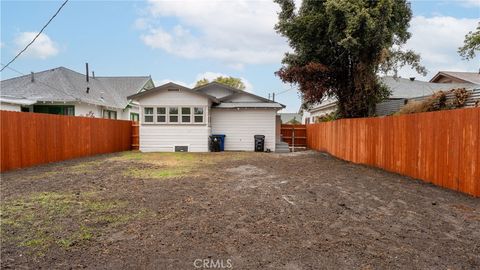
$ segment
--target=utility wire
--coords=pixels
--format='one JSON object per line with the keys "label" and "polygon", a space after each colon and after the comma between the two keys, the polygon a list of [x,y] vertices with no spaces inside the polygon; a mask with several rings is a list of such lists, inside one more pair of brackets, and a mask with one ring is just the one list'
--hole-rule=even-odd
{"label": "utility wire", "polygon": [[0,72],[1,72],[6,68],[13,62],[24,52],[28,49],[28,47],[32,45],[54,18],[58,15],[61,10],[66,4],[69,0],[65,0],[63,3],[55,13],[42,28],[39,32],[33,39],[30,43],[26,45],[26,47],[17,54],[14,58],[1,68]]}
{"label": "utility wire", "polygon": [[295,88],[297,87],[293,86],[291,88],[275,93],[276,97],[277,96],[281,94],[285,93],[294,89],[297,89]]}

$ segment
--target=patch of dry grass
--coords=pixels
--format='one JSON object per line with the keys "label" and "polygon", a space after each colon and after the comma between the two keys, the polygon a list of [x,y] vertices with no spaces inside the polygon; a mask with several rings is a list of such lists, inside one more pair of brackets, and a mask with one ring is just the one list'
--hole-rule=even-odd
{"label": "patch of dry grass", "polygon": [[226,159],[231,160],[240,160],[249,157],[253,153],[243,152],[232,152],[210,153],[180,153],[176,152],[172,153],[144,153],[137,151],[133,151],[129,152],[125,152],[118,156],[111,159],[114,160],[128,162],[138,162],[154,166],[145,166],[131,167],[125,170],[124,174],[130,177],[152,179],[159,179],[177,177],[187,175],[195,175],[201,171],[205,166],[215,164]]}
{"label": "patch of dry grass", "polygon": [[103,161],[101,160],[96,160],[94,161],[89,161],[77,163],[74,165],[67,168],[66,169],[70,172],[74,173],[81,174],[92,172],[95,168],[96,167],[102,164]]}
{"label": "patch of dry grass", "polygon": [[145,213],[143,209],[139,212],[133,212],[127,208],[128,204],[126,201],[102,199],[97,193],[84,193],[80,194],[49,192],[35,193],[16,199],[2,202],[0,216],[0,233],[3,243],[9,243],[24,248],[36,255],[43,255],[45,251],[52,247],[70,248],[75,245],[80,245],[97,237],[105,229],[122,225],[131,220],[139,218]]}

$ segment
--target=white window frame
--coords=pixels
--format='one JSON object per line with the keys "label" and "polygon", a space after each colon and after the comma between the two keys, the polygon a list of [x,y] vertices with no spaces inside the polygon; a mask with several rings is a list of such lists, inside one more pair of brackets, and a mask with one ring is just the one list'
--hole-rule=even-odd
{"label": "white window frame", "polygon": [[[193,122],[191,123],[198,124],[204,124],[205,122],[205,116],[206,108],[201,106],[194,106],[193,108],[192,106]],[[195,114],[195,108],[200,108],[202,109],[202,113],[201,115],[199,114]],[[197,117],[198,116],[202,116],[202,122],[197,122],[195,121],[195,117]]]}
{"label": "white window frame", "polygon": [[[155,106],[144,106],[141,111],[142,115],[142,123],[147,124],[155,124],[155,108],[156,110]],[[146,122],[145,119],[146,116],[152,116],[152,122]],[[152,108],[152,114],[146,114],[145,111],[148,108]]]}
{"label": "white window frame", "polygon": [[[116,120],[118,119],[118,115],[117,111],[113,110],[103,109],[102,116],[102,118],[107,119]],[[115,117],[116,118],[111,118],[111,114],[113,113]],[[107,117],[105,117],[105,114],[107,114]]]}
{"label": "white window frame", "polygon": [[[194,107],[186,106],[181,106],[180,109],[179,114],[180,112],[180,119],[179,119],[182,124],[191,124],[192,122],[192,108]],[[183,114],[183,110],[184,108],[188,108],[190,112],[189,114]],[[188,122],[184,122],[183,119],[184,116],[188,116],[190,120]]]}
{"label": "white window frame", "polygon": [[[181,124],[180,117],[180,111],[181,107],[179,106],[169,106],[168,109],[168,119],[167,123],[170,124]],[[170,109],[172,108],[176,108],[177,110],[177,114],[173,114],[173,115],[170,113]],[[172,122],[170,119],[171,115],[172,116],[177,116],[177,120],[176,122]]]}
{"label": "white window frame", "polygon": [[[169,108],[166,106],[157,106],[159,107],[155,107],[154,114],[155,115],[154,119],[156,124],[167,124],[168,122],[168,112]],[[165,117],[165,121],[161,122],[158,121],[158,116],[163,116]],[[159,109],[161,108],[165,109],[165,113],[164,114],[160,114],[158,113],[158,109]]]}
{"label": "white window frame", "polygon": [[[208,106],[202,105],[180,105],[176,106],[168,105],[145,105],[141,107],[140,115],[142,124],[153,125],[151,124],[158,125],[204,125],[208,123],[207,120],[209,109],[208,111]],[[190,108],[190,114],[187,114],[190,118],[190,122],[183,122],[183,116],[188,116],[186,114],[182,114],[182,108]],[[170,115],[170,108],[178,108],[178,114]],[[145,108],[153,108],[153,114],[145,114]],[[153,122],[145,122],[145,116],[153,116]],[[170,116],[178,116],[178,122],[170,122]],[[204,112],[201,114],[195,114],[195,108],[201,108]],[[166,122],[158,122],[158,116],[165,116]],[[158,108],[165,108],[165,114],[158,114]],[[195,116],[202,116],[202,122],[195,122]]]}

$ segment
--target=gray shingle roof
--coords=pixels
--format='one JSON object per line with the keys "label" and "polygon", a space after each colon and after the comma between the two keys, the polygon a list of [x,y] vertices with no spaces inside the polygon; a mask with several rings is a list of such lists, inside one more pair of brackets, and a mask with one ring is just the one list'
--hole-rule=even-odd
{"label": "gray shingle roof", "polygon": [[430,81],[434,80],[440,76],[445,76],[457,78],[466,82],[469,82],[475,84],[479,84],[480,86],[480,73],[478,72],[463,72],[445,71],[439,71]]}
{"label": "gray shingle roof", "polygon": [[412,98],[421,96],[430,95],[437,91],[442,90],[449,90],[457,88],[463,88],[472,89],[477,85],[468,83],[434,83],[416,80],[412,81],[410,79],[400,78],[395,78],[388,76],[380,78],[384,84],[390,88],[391,92],[390,98]]}
{"label": "gray shingle roof", "polygon": [[[470,83],[434,83],[422,81],[415,80],[411,81],[410,79],[400,78],[395,78],[390,76],[386,76],[379,79],[391,90],[391,94],[389,98],[393,99],[402,98],[407,99],[426,96],[432,94],[437,91],[447,91],[452,89],[461,88],[466,88],[467,90],[471,90],[479,87],[479,85]],[[325,100],[318,104],[313,105],[308,111],[314,111],[331,106],[337,102],[336,98],[326,98]]]}
{"label": "gray shingle roof", "polygon": [[285,107],[281,104],[272,102],[267,103],[263,102],[227,102],[225,103],[223,102],[219,104],[212,107],[217,108],[276,108],[280,109]]}
{"label": "gray shingle roof", "polygon": [[[69,102],[75,101],[117,108],[125,108],[128,104],[127,96],[134,94],[141,90],[151,79],[149,76],[127,77],[90,77],[89,81],[87,84],[85,75],[63,67],[59,67],[34,74],[34,82],[31,81],[31,75],[26,75],[1,81],[0,97],[7,98],[26,99],[40,101]],[[87,93],[87,87],[89,87],[89,93]]]}
{"label": "gray shingle roof", "polygon": [[[262,107],[281,107],[285,108],[285,105],[265,98],[248,92],[243,90],[232,87],[215,81],[193,88],[194,91],[201,92],[211,87],[218,87],[230,90],[233,92],[232,94],[219,98],[219,101],[223,104],[229,102],[229,100],[233,97],[238,94],[243,94],[248,95],[257,99],[258,99],[259,102],[254,102],[258,104],[256,105],[263,104],[267,104],[272,103],[269,105],[265,105]],[[232,107],[232,105],[221,105],[224,107]],[[235,103],[237,104],[241,104],[246,103],[244,102],[242,103]],[[276,105],[271,105],[273,104],[278,104]],[[240,105],[243,106],[245,105]]]}

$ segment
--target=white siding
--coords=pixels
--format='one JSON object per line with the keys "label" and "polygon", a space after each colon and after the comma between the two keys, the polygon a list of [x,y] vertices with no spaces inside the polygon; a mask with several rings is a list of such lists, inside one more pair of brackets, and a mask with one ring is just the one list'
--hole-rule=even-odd
{"label": "white siding", "polygon": [[275,136],[276,130],[276,109],[218,109],[212,108],[211,112],[212,116],[212,134],[225,134],[225,150],[230,151],[254,151],[254,135],[265,135],[265,149],[269,148],[270,150],[275,151],[275,144],[276,140]]}
{"label": "white siding", "polygon": [[141,106],[145,106],[166,105],[164,106],[175,105],[208,105],[208,98],[204,96],[197,94],[184,91],[180,89],[179,91],[170,91],[164,90],[160,92],[156,92],[148,95],[143,96],[139,98],[139,103]]}
{"label": "white siding", "polygon": [[[101,106],[97,106],[92,104],[82,103],[77,103],[72,105],[76,106],[75,107],[75,116],[92,116],[96,118],[103,118],[103,111],[106,110],[112,111],[116,111],[118,120],[129,120],[129,113],[127,113],[128,110],[119,109],[117,108],[113,108]],[[60,104],[58,105],[62,105],[64,104]]]}
{"label": "white siding", "polygon": [[204,121],[207,122],[208,118],[208,113],[209,99],[203,96],[185,91],[165,91],[158,92],[139,98],[138,102],[140,106],[140,119],[141,123],[140,130],[140,151],[145,152],[170,152],[174,151],[174,146],[189,146],[189,152],[208,152],[208,140],[210,133],[210,128],[207,123],[199,125],[200,124],[147,124],[143,123],[143,108],[150,106],[154,107],[165,106],[201,106],[205,108]]}
{"label": "white siding", "polygon": [[130,115],[131,113],[135,113],[139,114],[139,109],[137,105],[133,105],[132,103],[131,107],[123,110],[121,110],[120,114],[117,115],[118,119],[126,120],[130,120]]}
{"label": "white siding", "polygon": [[307,110],[303,110],[302,113],[302,124],[307,124],[307,120],[311,122],[310,118],[311,116],[310,112]]}
{"label": "white siding", "polygon": [[186,126],[168,125],[142,125],[140,128],[140,151],[145,152],[174,152],[174,145],[181,146],[189,146],[189,152],[208,152],[208,138],[210,134],[210,128],[204,125],[200,126],[196,126],[190,125]]}
{"label": "white siding", "polygon": [[21,106],[16,104],[4,103],[0,103],[0,110],[10,111],[14,111],[19,112],[21,111]]}
{"label": "white siding", "polygon": [[[97,106],[90,104],[82,103],[79,103],[75,104],[71,104],[75,106],[75,116],[90,116],[90,114],[93,114],[93,117],[97,118],[101,118],[102,116],[102,110],[101,106]],[[66,104],[58,103],[58,105],[69,105],[68,103]]]}

